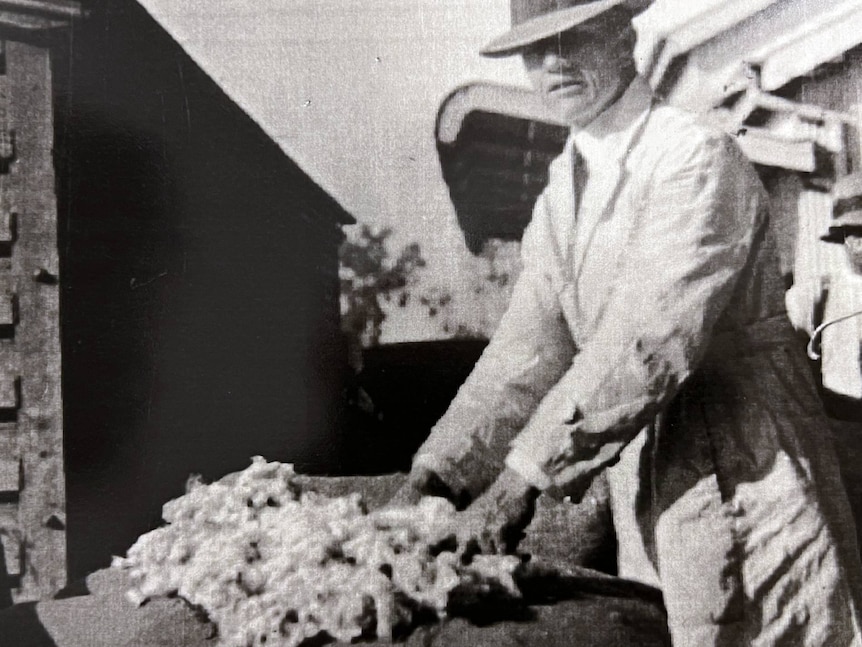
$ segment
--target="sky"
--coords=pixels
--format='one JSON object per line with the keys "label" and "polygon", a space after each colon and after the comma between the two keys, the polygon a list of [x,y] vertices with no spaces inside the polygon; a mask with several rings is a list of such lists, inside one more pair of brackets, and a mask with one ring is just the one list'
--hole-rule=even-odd
{"label": "sky", "polygon": [[[138,0],[212,78],[318,183],[362,223],[393,229],[393,252],[410,242],[418,242],[428,263],[422,282],[455,294],[468,292],[478,267],[467,251],[439,167],[434,139],[434,124],[441,101],[454,89],[473,80],[528,85],[519,59],[485,59],[476,54],[485,42],[509,29],[509,0],[182,0]],[[384,341],[402,341],[435,337],[439,331],[410,313],[394,313],[384,328]],[[665,9],[664,21],[703,10],[685,0],[657,0],[653,9]],[[500,310],[496,302],[482,313],[483,303],[464,304],[482,318]],[[725,0],[700,0],[711,5]]]}
{"label": "sky", "polygon": [[[509,28],[508,0],[183,0],[140,0],[141,4],[179,41],[202,68],[281,145],[285,152],[362,223],[393,227],[393,248],[417,240],[429,262],[427,279],[454,288],[465,282],[470,263],[439,168],[433,134],[437,109],[447,93],[467,82],[481,80],[526,84],[519,60],[487,60],[475,53],[486,41]],[[395,334],[403,339],[422,338],[427,332],[405,329]]]}

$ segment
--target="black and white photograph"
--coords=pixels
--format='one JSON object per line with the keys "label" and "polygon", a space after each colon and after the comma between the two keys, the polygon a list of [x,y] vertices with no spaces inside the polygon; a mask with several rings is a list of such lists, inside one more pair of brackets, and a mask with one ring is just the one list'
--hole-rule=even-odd
{"label": "black and white photograph", "polygon": [[0,647],[324,647],[862,647],[862,0],[0,0]]}

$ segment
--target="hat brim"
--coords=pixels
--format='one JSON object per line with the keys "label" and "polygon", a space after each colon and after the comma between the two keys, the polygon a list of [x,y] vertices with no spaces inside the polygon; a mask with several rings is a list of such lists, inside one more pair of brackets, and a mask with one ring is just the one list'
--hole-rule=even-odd
{"label": "hat brim", "polygon": [[646,8],[649,2],[633,2],[629,0],[601,0],[599,1],[560,10],[528,20],[514,27],[504,34],[494,39],[479,51],[481,55],[493,58],[509,56],[520,53],[525,47],[571,29],[598,16],[616,6],[625,5],[637,13]]}

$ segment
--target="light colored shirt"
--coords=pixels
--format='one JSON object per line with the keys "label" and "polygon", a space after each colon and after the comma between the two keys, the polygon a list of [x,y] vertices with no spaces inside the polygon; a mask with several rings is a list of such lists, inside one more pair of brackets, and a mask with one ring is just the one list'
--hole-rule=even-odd
{"label": "light colored shirt", "polygon": [[[656,106],[646,82],[638,77],[616,103],[585,128],[571,136],[562,155],[551,164],[549,184],[537,202],[522,244],[524,268],[507,312],[478,365],[413,461],[439,473],[454,489],[482,491],[506,463],[538,487],[580,488],[603,466],[614,460],[623,446],[666,405],[706,351],[713,327],[729,302],[736,280],[748,260],[754,234],[764,224],[764,192],[752,168],[724,134],[704,126],[689,114],[667,106]],[[571,147],[575,145],[588,166],[588,178],[575,215]],[[737,315],[746,321],[784,312],[779,293],[776,303],[763,304],[762,294]]]}
{"label": "light colored shirt", "polygon": [[595,475],[607,468],[620,574],[661,586],[673,644],[721,647],[743,645],[861,646],[862,574],[852,519],[829,440],[827,424],[799,342],[784,312],[783,287],[765,213],[766,195],[754,171],[730,137],[671,107],[654,104],[643,82],[638,79],[616,105],[574,138],[590,168],[577,214],[570,156],[553,162],[548,187],[538,201],[522,245],[524,267],[508,309],[483,356],[415,460],[432,467],[452,489],[478,495],[507,465],[542,490],[579,499]]}

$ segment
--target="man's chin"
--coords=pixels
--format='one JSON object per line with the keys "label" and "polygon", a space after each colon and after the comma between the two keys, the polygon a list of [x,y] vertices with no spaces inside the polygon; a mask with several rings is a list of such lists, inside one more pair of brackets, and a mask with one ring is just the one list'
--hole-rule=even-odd
{"label": "man's chin", "polygon": [[595,119],[603,110],[597,109],[593,106],[585,107],[580,106],[574,109],[574,107],[558,111],[561,122],[565,123],[572,127],[579,128],[585,127]]}
{"label": "man's chin", "polygon": [[556,98],[546,96],[544,100],[545,105],[549,108],[555,119],[561,123],[576,127],[584,126],[594,119],[598,113],[594,105],[590,102],[576,100],[554,99]]}
{"label": "man's chin", "polygon": [[575,102],[556,100],[550,98],[546,98],[545,103],[555,117],[560,123],[571,124],[576,124],[584,116],[588,109],[582,102]]}

